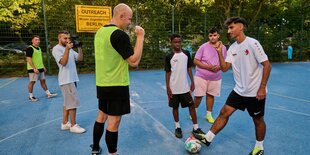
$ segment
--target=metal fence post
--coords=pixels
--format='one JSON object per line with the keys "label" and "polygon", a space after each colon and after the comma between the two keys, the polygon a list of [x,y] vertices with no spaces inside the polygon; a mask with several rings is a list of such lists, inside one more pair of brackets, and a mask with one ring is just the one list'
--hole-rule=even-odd
{"label": "metal fence post", "polygon": [[50,62],[49,51],[48,35],[47,24],[45,10],[45,5],[44,0],[42,0],[43,15],[44,21],[44,28],[45,34],[46,50],[47,60],[48,66],[47,64],[48,68],[48,74],[51,74]]}

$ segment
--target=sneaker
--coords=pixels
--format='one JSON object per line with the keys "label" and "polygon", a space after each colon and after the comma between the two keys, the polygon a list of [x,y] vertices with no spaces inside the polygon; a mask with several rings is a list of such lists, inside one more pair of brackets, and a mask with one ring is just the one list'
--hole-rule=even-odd
{"label": "sneaker", "polygon": [[208,139],[205,138],[199,141],[201,142],[207,146],[208,146],[212,143],[206,140]]}
{"label": "sneaker", "polygon": [[214,123],[214,119],[213,119],[212,115],[206,115],[205,118],[210,124],[213,124]]}
{"label": "sneaker", "polygon": [[248,154],[251,155],[263,155],[264,154],[264,150],[261,149],[257,147],[253,147],[255,148]]}
{"label": "sneaker", "polygon": [[195,130],[193,129],[192,133],[195,138],[199,140],[203,140],[205,137],[205,133],[199,128]]}
{"label": "sneaker", "polygon": [[37,98],[33,97],[29,97],[29,101],[33,102],[37,102],[39,100]]}
{"label": "sneaker", "polygon": [[102,149],[101,148],[99,145],[99,149],[94,148],[92,143],[90,146],[92,149],[92,153],[91,151],[92,155],[97,155],[101,154]]}
{"label": "sneaker", "polygon": [[49,93],[51,94],[47,94],[47,98],[51,98],[57,96],[57,93]]}
{"label": "sneaker", "polygon": [[69,130],[71,126],[71,124],[72,123],[68,122],[65,124],[61,123],[61,130]]}
{"label": "sneaker", "polygon": [[75,133],[84,133],[86,130],[78,125],[78,124],[73,125],[75,126],[70,127],[70,132]]}
{"label": "sneaker", "polygon": [[182,132],[181,128],[176,128],[175,131],[175,136],[178,138],[182,138]]}

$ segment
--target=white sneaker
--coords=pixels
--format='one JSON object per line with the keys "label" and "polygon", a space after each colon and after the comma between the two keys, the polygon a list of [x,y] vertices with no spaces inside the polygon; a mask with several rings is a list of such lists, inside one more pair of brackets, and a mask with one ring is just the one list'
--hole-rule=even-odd
{"label": "white sneaker", "polygon": [[71,124],[72,123],[68,122],[65,124],[61,123],[61,130],[69,130],[71,126]]}
{"label": "white sneaker", "polygon": [[49,93],[51,94],[47,94],[47,98],[51,98],[57,96],[57,93]]}
{"label": "white sneaker", "polygon": [[75,133],[84,133],[86,130],[78,125],[78,124],[73,125],[75,126],[70,127],[70,132]]}

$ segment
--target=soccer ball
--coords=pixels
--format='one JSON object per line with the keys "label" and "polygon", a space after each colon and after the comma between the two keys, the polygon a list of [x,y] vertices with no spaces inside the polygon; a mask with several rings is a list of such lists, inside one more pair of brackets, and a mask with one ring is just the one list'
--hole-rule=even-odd
{"label": "soccer ball", "polygon": [[185,142],[185,149],[190,153],[198,153],[200,151],[201,147],[199,140],[196,139],[192,136],[190,136],[190,138],[189,136]]}

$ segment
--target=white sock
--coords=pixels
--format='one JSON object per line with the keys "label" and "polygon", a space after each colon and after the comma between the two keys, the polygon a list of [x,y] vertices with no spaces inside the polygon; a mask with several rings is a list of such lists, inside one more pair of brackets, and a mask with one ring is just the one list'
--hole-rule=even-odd
{"label": "white sock", "polygon": [[212,111],[207,111],[207,115],[211,115],[212,113]]}
{"label": "white sock", "polygon": [[255,147],[257,147],[263,150],[264,150],[263,145],[263,141],[256,141]]}
{"label": "white sock", "polygon": [[47,95],[50,94],[49,90],[47,90],[45,91]]}
{"label": "white sock", "polygon": [[197,130],[199,128],[198,125],[199,124],[193,124],[194,131],[195,130]]}
{"label": "white sock", "polygon": [[175,122],[175,124],[176,128],[180,128],[180,123],[179,122]]}
{"label": "white sock", "polygon": [[216,135],[209,130],[205,136],[205,137],[208,142],[212,142],[212,141],[215,136]]}
{"label": "white sock", "polygon": [[195,108],[196,114],[198,109],[199,108]]}
{"label": "white sock", "polygon": [[34,96],[33,95],[32,93],[29,93],[29,96],[30,98]]}

